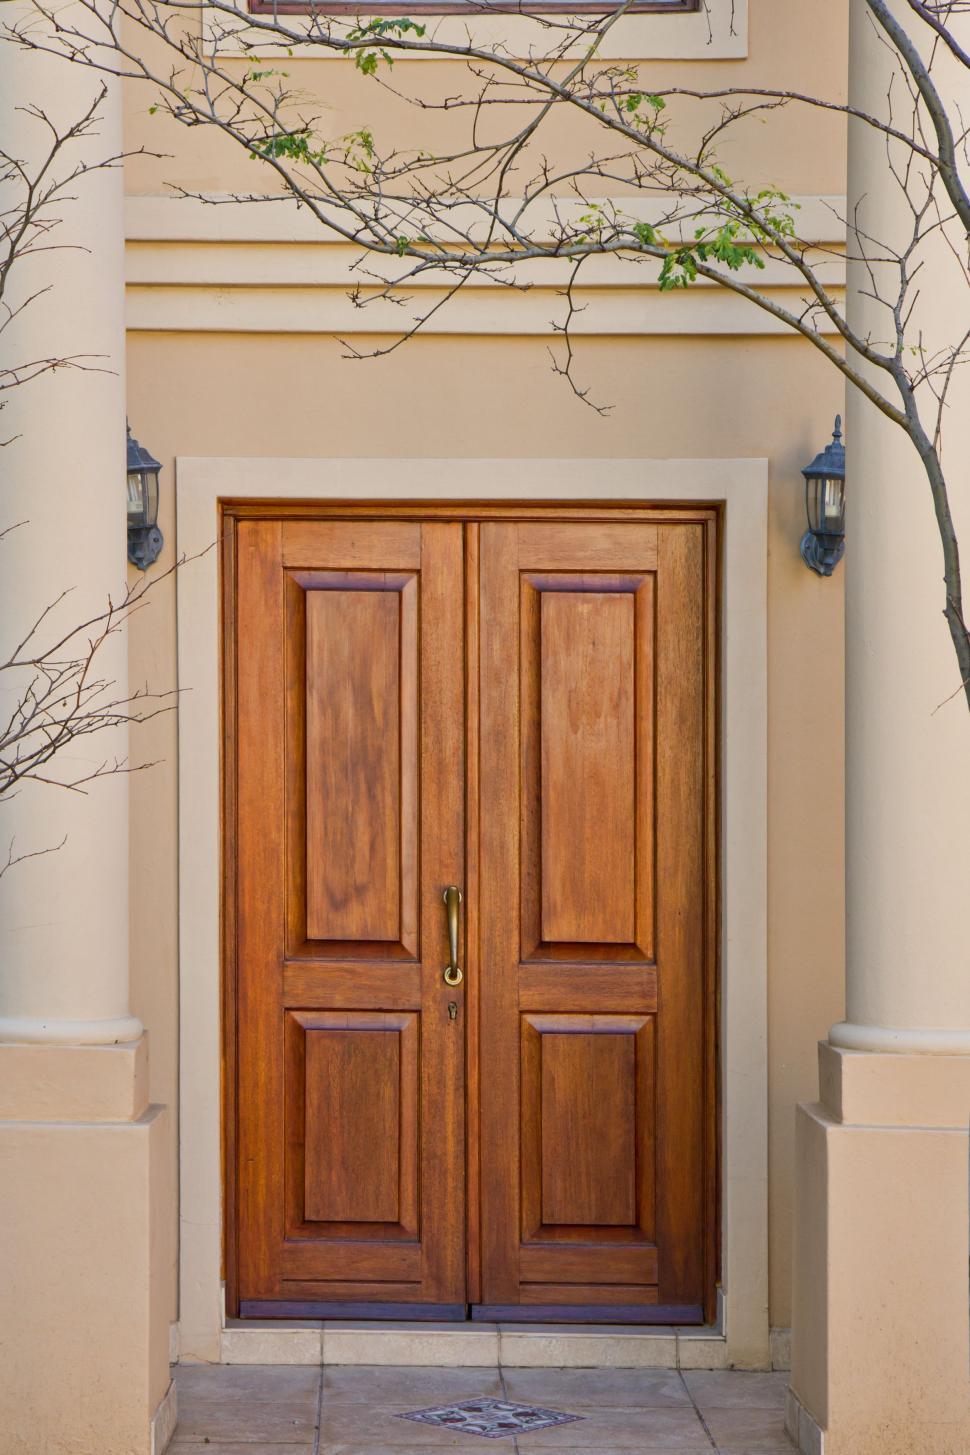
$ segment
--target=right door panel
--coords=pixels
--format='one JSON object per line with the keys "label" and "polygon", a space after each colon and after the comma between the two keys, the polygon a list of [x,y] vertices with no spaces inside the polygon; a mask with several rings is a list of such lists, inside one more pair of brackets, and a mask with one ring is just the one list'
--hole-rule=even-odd
{"label": "right door panel", "polygon": [[480,538],[480,922],[481,1066],[482,1303],[476,1317],[702,1321],[708,1285],[713,1143],[707,1047],[710,1017],[708,841],[711,699],[708,531],[703,523],[501,523],[483,523]]}

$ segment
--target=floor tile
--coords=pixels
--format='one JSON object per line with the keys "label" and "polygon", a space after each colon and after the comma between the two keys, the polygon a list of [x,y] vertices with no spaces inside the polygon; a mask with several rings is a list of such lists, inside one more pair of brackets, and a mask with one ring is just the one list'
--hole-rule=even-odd
{"label": "floor tile", "polygon": [[711,1409],[704,1411],[704,1419],[719,1450],[725,1455],[776,1455],[777,1450],[790,1450],[791,1446],[784,1428],[783,1414],[779,1411],[763,1409],[744,1409],[735,1407],[731,1409]]}
{"label": "floor tile", "polygon": [[470,1369],[369,1366],[325,1368],[323,1374],[324,1401],[329,1405],[336,1403],[368,1403],[406,1408],[484,1396],[501,1397],[503,1393],[501,1378],[497,1369]]}
{"label": "floor tile", "polygon": [[752,1373],[740,1371],[685,1371],[683,1377],[691,1395],[702,1412],[708,1409],[764,1409],[784,1411],[789,1378],[788,1373]]}
{"label": "floor tile", "polygon": [[177,1442],[268,1443],[305,1445],[312,1442],[316,1429],[320,1376],[319,1369],[255,1366],[186,1366],[179,1366],[175,1373],[178,1396],[178,1421],[175,1438]]}
{"label": "floor tile", "polygon": [[172,1370],[178,1391],[180,1404],[183,1398],[212,1395],[235,1394],[258,1398],[265,1397],[315,1397],[319,1387],[320,1369],[301,1366],[182,1364]]}
{"label": "floor tile", "polygon": [[677,1371],[642,1369],[581,1369],[519,1370],[504,1370],[505,1387],[509,1399],[526,1400],[568,1408],[576,1404],[597,1408],[690,1407],[690,1398]]}
{"label": "floor tile", "polygon": [[312,1443],[315,1432],[315,1416],[295,1415],[290,1407],[276,1403],[257,1406],[239,1400],[219,1404],[215,1407],[199,1407],[180,1414],[175,1434],[181,1442],[241,1443],[306,1444]]}
{"label": "floor tile", "polygon": [[621,1410],[586,1407],[574,1403],[569,1412],[586,1416],[583,1422],[548,1430],[520,1434],[517,1438],[519,1451],[524,1455],[533,1450],[546,1452],[586,1449],[637,1450],[643,1452],[676,1451],[683,1455],[711,1455],[711,1442],[693,1408],[657,1408],[634,1410]]}

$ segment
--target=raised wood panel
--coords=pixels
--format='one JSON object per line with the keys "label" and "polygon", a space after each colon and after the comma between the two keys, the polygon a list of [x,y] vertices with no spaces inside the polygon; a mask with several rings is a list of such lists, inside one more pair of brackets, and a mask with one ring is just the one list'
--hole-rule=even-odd
{"label": "raised wood panel", "polygon": [[417,902],[417,584],[415,576],[358,576],[350,582],[344,573],[315,572],[299,579],[305,618],[305,730],[291,726],[291,738],[302,737],[292,776],[305,764],[305,826],[295,821],[294,828],[305,847],[305,939],[357,947],[362,955],[383,941],[390,952],[416,954]]}
{"label": "raised wood panel", "polygon": [[[286,1015],[287,1151],[287,1234],[296,1240],[328,1237],[399,1240],[416,1236],[418,1217],[419,1115],[419,1017],[417,1013],[328,1009],[290,1012]],[[355,1271],[345,1262],[343,1277]]]}
{"label": "raised wood panel", "polygon": [[522,960],[613,964],[651,961],[653,956],[655,883],[654,766],[655,696],[655,578],[649,575],[586,571],[579,574],[532,570],[530,562],[519,578],[519,683],[521,956]]}
{"label": "raised wood panel", "polygon": [[[289,956],[341,960],[413,960],[418,956],[419,838],[418,806],[420,697],[419,672],[418,572],[361,570],[305,569],[285,572],[286,748],[286,948]],[[367,624],[398,612],[398,631],[386,631],[373,652]],[[322,667],[335,691],[325,694],[316,685]],[[352,647],[356,629],[363,667],[357,671]],[[398,827],[381,838],[378,828],[382,817]],[[319,726],[323,724],[326,749],[334,742],[337,752],[321,751]],[[341,627],[347,617],[350,632],[329,632],[329,623]],[[333,815],[328,812],[327,793],[333,797]],[[373,856],[366,853],[369,840],[375,840]],[[322,546],[316,562],[327,561]]]}
{"label": "raised wood panel", "polygon": [[636,1156],[635,1057],[631,1036],[597,1034],[594,1028],[590,1033],[547,1033],[540,1038],[541,1084],[540,1158],[541,1176],[541,1215],[543,1224],[616,1226],[632,1225],[636,1218],[635,1178]]}
{"label": "raised wood panel", "polygon": [[399,940],[401,925],[400,879],[401,861],[399,596],[396,592],[315,590],[306,597],[307,935],[310,940]]}
{"label": "raised wood panel", "polygon": [[401,1128],[400,1087],[401,1074],[399,1036],[384,1031],[311,1029],[306,1033],[306,1095],[305,1218],[310,1221],[397,1222],[399,1218],[400,1151]]}
{"label": "raised wood panel", "polygon": [[541,594],[540,705],[541,767],[541,931],[543,942],[631,943],[635,936],[634,878],[636,843],[635,779],[636,775],[635,739],[634,604],[631,594],[545,591]]}
{"label": "raised wood panel", "polygon": [[[654,1025],[653,1016],[606,1014],[522,1015],[521,1119],[523,1236],[557,1244],[586,1237],[587,1242],[626,1230],[626,1237],[652,1242],[654,1216],[655,1094]],[[575,1247],[567,1255],[575,1260]]]}

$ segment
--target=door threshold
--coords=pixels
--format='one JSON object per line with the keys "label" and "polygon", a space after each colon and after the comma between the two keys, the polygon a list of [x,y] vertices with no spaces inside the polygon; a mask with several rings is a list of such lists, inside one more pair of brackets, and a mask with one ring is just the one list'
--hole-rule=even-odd
{"label": "door threshold", "polygon": [[718,1326],[690,1327],[551,1323],[532,1324],[357,1320],[260,1321],[227,1320],[221,1334],[221,1362],[233,1364],[373,1365],[423,1367],[645,1368],[722,1369],[729,1365],[726,1337]]}

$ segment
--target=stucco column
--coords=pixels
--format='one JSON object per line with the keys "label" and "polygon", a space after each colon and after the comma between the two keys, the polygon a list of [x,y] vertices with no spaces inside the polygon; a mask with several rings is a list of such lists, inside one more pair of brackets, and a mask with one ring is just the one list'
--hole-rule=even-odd
{"label": "stucco column", "polygon": [[[127,775],[118,772],[89,783],[84,793],[30,782],[0,806],[0,857],[23,857],[0,876],[0,1279],[5,1313],[0,1338],[0,1448],[8,1455],[160,1455],[175,1423],[175,1405],[168,1364],[168,1307],[164,1280],[172,1271],[165,1200],[172,1196],[165,1146],[165,1110],[149,1103],[147,1040],[129,1008]],[[120,87],[109,84],[92,131],[51,162],[48,180],[72,179],[46,217],[60,220],[41,248],[9,274],[6,302],[12,306],[37,293],[0,340],[5,365],[73,358],[85,367],[62,367],[10,392],[0,423],[0,525],[15,527],[0,545],[0,641],[5,657],[45,611],[34,639],[43,650],[120,598],[126,586],[123,228],[122,168],[71,174],[122,152]],[[29,56],[0,40],[0,136],[6,151],[33,169],[51,146],[51,134],[32,110],[40,109],[59,130],[81,120],[103,84],[96,73],[51,57]],[[70,742],[50,763],[49,776],[77,781],[129,756],[125,725]],[[98,651],[90,680],[104,682],[104,700],[122,702],[127,694],[126,638],[121,630]],[[9,709],[30,677],[3,673],[1,710]],[[12,25],[28,11],[5,4],[0,20]]]}
{"label": "stucco column", "polygon": [[[67,593],[38,629],[35,641],[43,647],[121,598],[126,575],[123,224],[123,176],[120,166],[77,178],[43,216],[60,221],[45,240],[54,248],[19,261],[10,272],[6,301],[12,306],[43,289],[4,333],[0,345],[7,366],[54,357],[83,358],[84,368],[65,368],[12,390],[0,418],[0,437],[11,441],[0,450],[0,527],[17,526],[0,545],[0,637],[4,656],[61,593]],[[133,1040],[142,1028],[128,1007],[128,789],[124,773],[92,783],[82,794],[30,783],[0,807],[0,857],[33,854],[0,877],[0,1041],[100,1044]],[[5,150],[35,168],[51,146],[50,132],[29,109],[38,107],[61,129],[80,120],[103,84],[95,73],[0,43],[0,122]],[[120,87],[109,86],[90,138],[68,146],[52,166],[53,178],[122,152]],[[83,777],[104,763],[129,756],[124,728],[75,740],[51,763],[51,776]],[[95,675],[111,683],[105,699],[124,699],[128,688],[124,631],[101,647],[94,664]],[[3,701],[8,703],[29,678],[4,674]],[[5,5],[3,20],[12,25],[26,8]]]}
{"label": "stucco column", "polygon": [[[854,1049],[970,1053],[970,945],[966,917],[970,864],[970,717],[943,612],[943,555],[924,470],[900,430],[852,389],[847,400],[849,551],[846,574],[847,932],[846,1022],[832,1028],[831,1044]],[[888,173],[884,140],[868,126],[853,125],[849,143],[848,214],[866,235],[857,249],[873,258],[881,241],[901,250],[912,236],[913,220],[904,191]],[[928,355],[957,345],[970,320],[965,241],[958,226],[949,229],[957,258],[942,238],[919,249],[923,270],[912,288],[918,299],[906,333],[913,344],[921,334]],[[850,61],[850,103],[884,117],[891,83],[895,123],[905,125],[908,119],[901,80],[862,0],[853,0]],[[964,558],[964,579],[970,586],[970,498],[966,489],[966,463],[970,456],[970,382],[965,368],[957,371],[944,417],[944,460]],[[859,260],[849,264],[848,314],[855,329],[887,347],[892,331],[892,317],[872,299],[869,269]],[[970,108],[970,72],[948,61],[939,46],[933,70],[955,121]],[[892,299],[898,285],[898,267],[870,262],[879,289]],[[925,54],[929,32],[903,3],[895,9]],[[920,403],[932,432],[936,404],[927,388]],[[970,43],[970,20],[956,16],[948,23]],[[915,203],[923,201],[918,163],[908,190]],[[895,164],[910,160],[896,147]],[[953,211],[940,187],[941,207]]]}
{"label": "stucco column", "polygon": [[[927,480],[914,449],[901,431],[854,389],[847,397],[846,707],[847,1011],[820,1049],[820,1100],[797,1114],[791,1432],[810,1455],[955,1455],[970,1448],[970,1392],[967,1299],[970,1088],[970,942],[966,912],[970,879],[970,719],[946,622],[942,551]],[[848,317],[854,329],[887,351],[893,336],[893,315],[871,295],[895,298],[899,273],[888,255],[905,250],[913,234],[913,213],[898,179],[911,167],[907,191],[917,206],[925,200],[918,162],[902,144],[891,145],[892,176],[884,138],[862,123],[850,123],[847,216],[849,220]],[[970,320],[965,238],[960,227],[922,243],[913,262],[923,262],[907,339],[921,340],[927,357],[957,345]],[[851,0],[849,103],[899,126],[912,125],[912,108],[896,61],[864,0]],[[955,375],[944,423],[944,457],[960,541],[970,559],[970,502],[965,485],[970,446],[970,379],[964,370]],[[970,107],[970,76],[939,46],[933,74],[955,119]],[[893,9],[925,57],[931,34],[902,0]],[[970,20],[949,19],[965,45],[970,41]],[[935,404],[927,389],[921,401],[932,434]]]}

